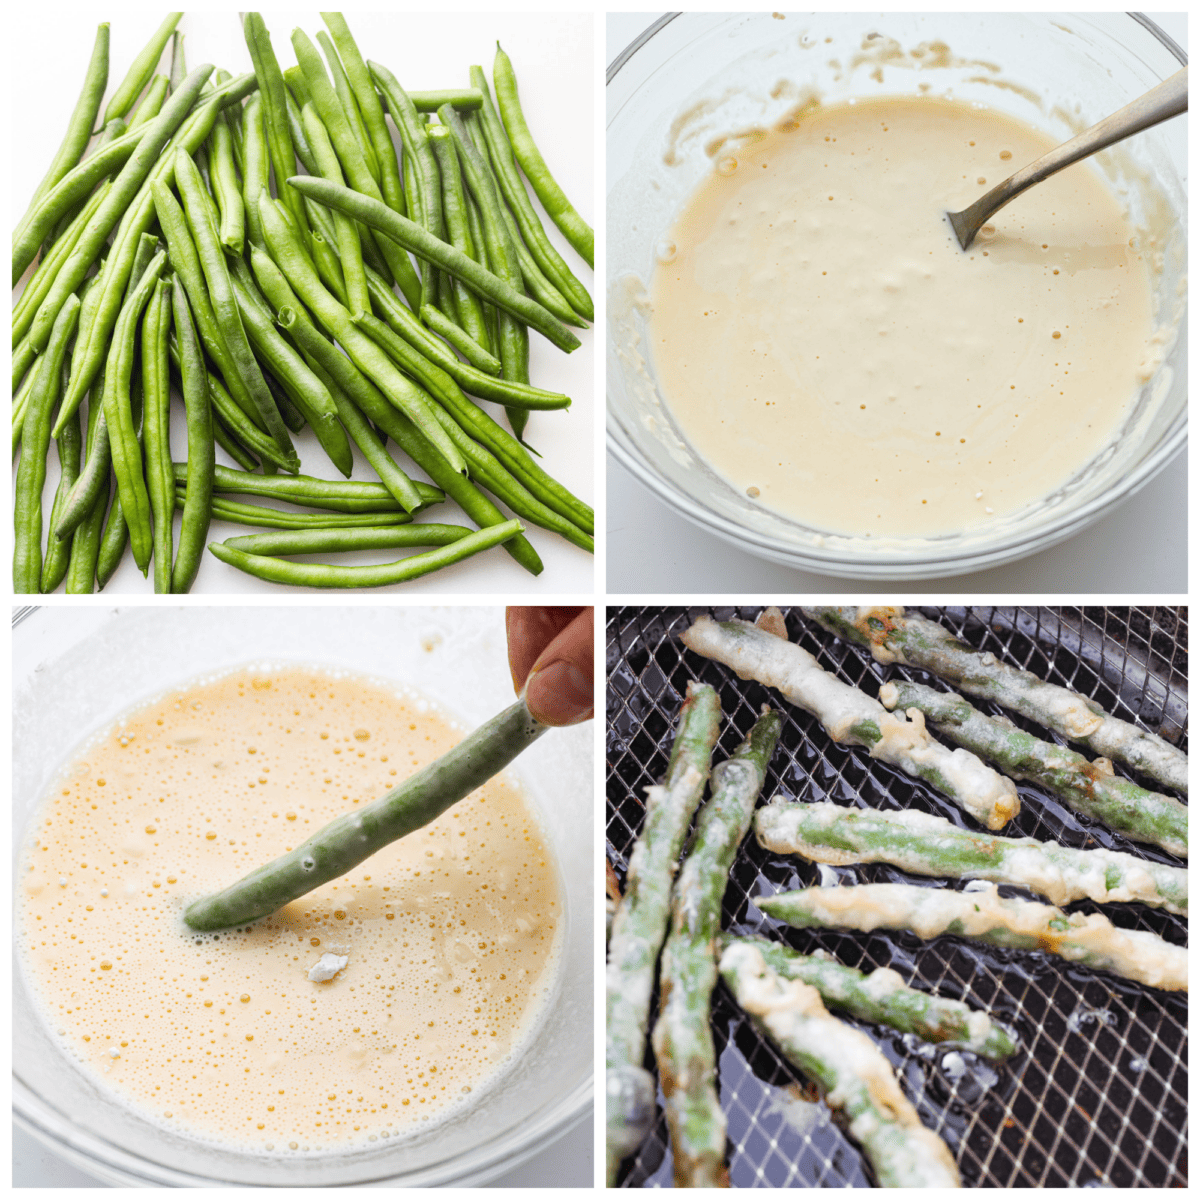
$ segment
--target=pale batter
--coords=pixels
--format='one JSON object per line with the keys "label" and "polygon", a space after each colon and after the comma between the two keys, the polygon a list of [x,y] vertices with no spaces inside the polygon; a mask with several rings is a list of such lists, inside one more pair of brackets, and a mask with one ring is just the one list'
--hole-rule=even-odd
{"label": "pale batter", "polygon": [[809,106],[785,128],[727,141],[716,151],[714,169],[660,245],[651,287],[649,341],[661,390],[687,441],[731,485],[761,504],[821,531],[873,537],[917,537],[977,528],[1039,500],[1070,479],[1107,445],[1158,362],[1149,273],[1121,205],[1091,164],[1077,164],[1035,187],[1002,210],[966,254],[958,247],[943,212],[960,209],[1056,144],[1045,135],[991,109],[930,97]]}
{"label": "pale batter", "polygon": [[381,796],[463,737],[427,702],[351,676],[292,669],[267,674],[244,671],[169,696],[128,716],[83,750],[47,796],[24,852],[17,924],[23,959],[47,1021],[67,1049],[151,1120],[205,1137],[285,1153],[400,1136],[415,1122],[437,1118],[495,1075],[533,1024],[553,981],[560,904],[554,866],[545,841],[513,778],[501,776],[450,808],[440,819],[363,862],[348,878],[326,885],[244,932],[199,937],[181,923],[186,904],[293,847],[335,816]]}

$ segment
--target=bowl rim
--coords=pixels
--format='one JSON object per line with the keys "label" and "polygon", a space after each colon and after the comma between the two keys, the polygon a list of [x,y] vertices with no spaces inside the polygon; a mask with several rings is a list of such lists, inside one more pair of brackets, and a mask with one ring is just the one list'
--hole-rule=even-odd
{"label": "bowl rim", "polygon": [[[1034,531],[1011,535],[975,551],[928,549],[918,558],[885,550],[869,556],[817,546],[783,548],[774,537],[747,528],[678,491],[655,471],[640,453],[609,405],[606,409],[606,453],[676,513],[696,525],[749,552],[788,565],[851,578],[934,578],[951,576],[1001,566],[1049,548],[1074,535],[1144,488],[1187,447],[1188,411],[1187,402],[1163,439],[1117,486],[1054,518]],[[606,70],[606,89],[640,49],[685,12],[666,12],[647,27],[614,58]],[[1163,30],[1143,13],[1126,12],[1128,16],[1160,42],[1185,67],[1189,55]]]}

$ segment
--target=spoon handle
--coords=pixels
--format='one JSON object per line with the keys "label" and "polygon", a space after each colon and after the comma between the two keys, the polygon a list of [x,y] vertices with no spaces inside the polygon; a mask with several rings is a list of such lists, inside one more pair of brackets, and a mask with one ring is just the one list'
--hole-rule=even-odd
{"label": "spoon handle", "polygon": [[1143,95],[1080,134],[1057,147],[1015,173],[964,210],[947,214],[962,249],[968,249],[981,226],[993,215],[1024,191],[1066,167],[1136,133],[1188,110],[1187,68],[1185,67]]}

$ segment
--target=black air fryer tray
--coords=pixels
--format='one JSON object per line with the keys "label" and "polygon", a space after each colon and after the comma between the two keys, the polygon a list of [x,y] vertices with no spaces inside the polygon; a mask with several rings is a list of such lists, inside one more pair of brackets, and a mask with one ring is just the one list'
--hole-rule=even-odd
{"label": "black air fryer tray", "polygon": [[[1043,954],[977,948],[953,937],[924,942],[908,934],[794,931],[759,914],[750,896],[818,883],[816,866],[764,852],[749,835],[738,854],[725,898],[723,926],[738,933],[762,933],[806,952],[820,946],[846,965],[865,971],[888,965],[914,985],[986,1010],[1017,1029],[1022,1043],[1015,1057],[998,1067],[932,1047],[875,1025],[861,1026],[891,1060],[923,1122],[949,1142],[967,1187],[1186,1187],[1186,994],[1161,992]],[[687,682],[696,678],[718,688],[725,719],[714,762],[728,756],[747,733],[764,702],[782,710],[786,721],[762,794],[884,808],[917,808],[969,825],[961,810],[927,787],[868,757],[864,750],[834,744],[816,721],[758,683],[741,681],[728,669],[685,650],[678,637],[699,613],[754,620],[761,607],[607,610],[607,849],[620,879],[643,818],[645,788],[661,779]],[[1187,608],[921,608],[977,648],[1097,700],[1104,708],[1187,749]],[[712,1005],[720,1094],[728,1125],[730,1175],[734,1186],[871,1186],[873,1181],[860,1153],[819,1106],[796,1102],[811,1095],[804,1078],[759,1036],[720,983]],[[1003,833],[1082,847],[1103,846],[1182,866],[1165,853],[1127,841],[1021,784],[1022,812]],[[877,665],[869,654],[806,622],[798,611],[786,614],[789,634],[838,677],[874,695],[885,679],[898,675],[946,686],[906,667]],[[622,1169],[623,1186],[671,1186],[672,1166],[661,1094],[658,1119],[650,1137]],[[1175,943],[1186,943],[1186,920],[1138,905],[1109,905],[1103,910],[1116,925],[1154,931]],[[860,882],[906,880],[902,872],[882,864],[821,870]],[[1047,732],[1016,717],[1017,723],[1046,738]]]}

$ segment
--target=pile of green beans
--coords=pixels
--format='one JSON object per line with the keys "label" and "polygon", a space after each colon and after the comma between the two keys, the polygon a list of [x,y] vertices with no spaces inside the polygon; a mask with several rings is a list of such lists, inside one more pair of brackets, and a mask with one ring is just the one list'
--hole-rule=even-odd
{"label": "pile of green beans", "polygon": [[[406,91],[393,71],[364,55],[342,13],[322,13],[327,31],[289,35],[297,66],[282,67],[261,13],[242,14],[248,70],[239,75],[185,60],[181,12],[168,14],[109,93],[110,26],[101,23],[67,132],[13,232],[13,322],[14,590],[19,593],[102,590],[128,553],[157,593],[186,593],[212,557],[266,582],[303,587],[393,587],[497,546],[536,576],[544,566],[525,529],[548,530],[587,553],[593,552],[594,511],[548,472],[524,438],[530,413],[569,409],[571,398],[529,382],[529,330],[569,354],[594,316],[591,296],[545,233],[528,187],[590,268],[592,233],[554,182],[521,112],[512,64],[497,44],[493,86],[477,64],[442,90]],[[330,466],[304,472],[293,436],[308,425]],[[367,566],[338,563],[338,554],[418,548],[396,562]],[[449,497],[475,526],[428,522],[420,514]],[[210,541],[213,519],[267,531]],[[57,443],[58,483],[43,519],[50,441]],[[186,426],[186,459],[169,436],[175,412]],[[502,405],[512,433],[480,401]],[[379,482],[351,479],[363,461]],[[237,468],[218,464],[217,447]]]}

